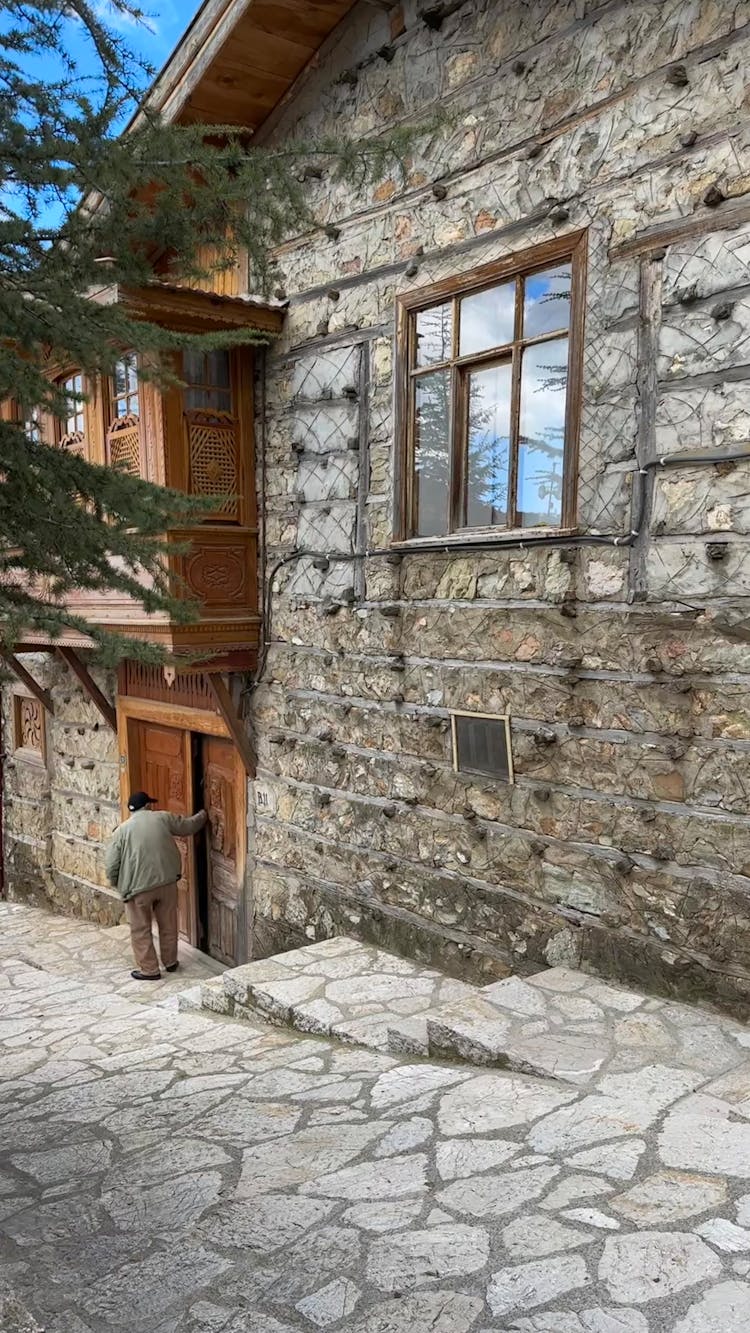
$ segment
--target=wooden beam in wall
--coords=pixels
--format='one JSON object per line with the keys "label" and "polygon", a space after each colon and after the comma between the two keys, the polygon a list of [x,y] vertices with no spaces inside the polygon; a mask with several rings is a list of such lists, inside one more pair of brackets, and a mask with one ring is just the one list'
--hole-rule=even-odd
{"label": "wooden beam in wall", "polygon": [[12,671],[23,683],[30,692],[41,704],[50,715],[54,716],[54,708],[50,694],[32,677],[16,656],[9,652],[0,652],[0,656],[5,660]]}
{"label": "wooden beam in wall", "polygon": [[57,650],[60,657],[74,673],[88,696],[113,732],[117,733],[117,722],[116,711],[106,698],[73,648],[59,646]]}
{"label": "wooden beam in wall", "polygon": [[249,777],[254,779],[256,771],[256,761],[249,738],[235,707],[229,691],[222,676],[215,674],[209,674],[206,679],[220,713],[234,741]]}

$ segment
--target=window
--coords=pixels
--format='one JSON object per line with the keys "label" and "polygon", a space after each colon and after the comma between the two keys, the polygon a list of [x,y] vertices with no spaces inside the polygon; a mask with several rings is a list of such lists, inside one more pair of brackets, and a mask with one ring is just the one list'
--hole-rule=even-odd
{"label": "window", "polygon": [[84,391],[83,384],[83,377],[79,372],[63,378],[58,382],[60,388],[66,396],[68,404],[66,414],[60,422],[60,437],[64,438],[76,434],[85,434],[85,404],[82,397]]}
{"label": "window", "polygon": [[239,514],[239,496],[241,491],[239,423],[235,414],[237,375],[237,361],[229,351],[202,352],[189,350],[183,354],[183,414],[187,441],[188,489],[192,494],[216,497],[216,508],[210,519],[225,522],[237,522]]}
{"label": "window", "polygon": [[139,401],[139,386],[137,370],[137,359],[135,354],[129,353],[115,363],[110,384],[110,425],[115,421],[127,416],[140,417]]}
{"label": "window", "polygon": [[140,397],[137,356],[129,352],[114,364],[109,384],[108,419],[106,442],[107,457],[109,464],[138,476],[142,470],[140,420]]}
{"label": "window", "polygon": [[228,351],[203,352],[194,350],[186,350],[183,359],[183,375],[186,385],[184,392],[184,402],[186,411],[196,410],[232,413],[233,401],[231,377],[231,360]]}
{"label": "window", "polygon": [[31,407],[24,410],[22,423],[27,437],[37,443],[41,442],[42,438],[42,431],[41,416],[39,408],[35,407]]}
{"label": "window", "polygon": [[585,236],[578,235],[484,267],[465,278],[411,294],[401,301],[399,365],[403,452],[401,539],[424,538],[566,527],[572,525],[582,309],[579,294],[582,288]]}

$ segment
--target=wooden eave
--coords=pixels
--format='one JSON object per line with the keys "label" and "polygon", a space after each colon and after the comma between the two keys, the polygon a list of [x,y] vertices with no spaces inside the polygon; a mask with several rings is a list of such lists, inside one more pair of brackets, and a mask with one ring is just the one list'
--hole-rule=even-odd
{"label": "wooden eave", "polygon": [[268,303],[257,297],[228,296],[166,283],[155,282],[138,288],[111,287],[92,294],[92,299],[103,304],[122,303],[131,316],[181,332],[209,332],[239,330],[251,330],[272,336],[281,330],[286,307],[279,303]]}
{"label": "wooden eave", "polygon": [[[171,122],[238,125],[254,133],[289,91],[342,19],[353,9],[358,0],[206,0],[153,85],[143,107]],[[142,111],[130,123],[136,128]]]}

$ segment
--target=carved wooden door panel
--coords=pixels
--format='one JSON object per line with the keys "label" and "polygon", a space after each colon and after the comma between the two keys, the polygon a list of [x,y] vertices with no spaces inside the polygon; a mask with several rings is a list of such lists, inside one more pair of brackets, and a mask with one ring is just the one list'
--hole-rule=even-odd
{"label": "carved wooden door panel", "polygon": [[[142,789],[157,800],[157,808],[181,815],[193,814],[191,746],[190,733],[138,720],[133,725],[135,733],[130,749],[130,789]],[[198,924],[194,844],[192,838],[176,839],[182,859],[182,876],[178,884],[178,919],[180,936],[194,946],[198,945]]]}
{"label": "carved wooden door panel", "polygon": [[230,740],[204,736],[201,740],[204,801],[209,817],[207,856],[208,922],[207,951],[214,957],[228,965],[238,961],[239,921],[245,838],[243,789],[244,775],[240,773],[237,752]]}

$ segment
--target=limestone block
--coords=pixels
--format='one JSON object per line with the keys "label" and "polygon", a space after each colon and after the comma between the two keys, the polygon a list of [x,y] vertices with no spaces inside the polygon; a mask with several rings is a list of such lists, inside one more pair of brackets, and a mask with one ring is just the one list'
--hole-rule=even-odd
{"label": "limestone block", "polygon": [[673,625],[667,624],[656,608],[642,608],[630,613],[613,615],[607,620],[581,606],[574,622],[555,608],[489,607],[482,604],[426,606],[402,603],[395,618],[369,608],[342,612],[321,621],[318,613],[278,602],[274,619],[277,636],[299,646],[314,643],[323,653],[400,653],[415,657],[485,663],[545,664],[563,671],[567,662],[585,671],[664,672],[664,680],[695,672],[709,675],[716,672],[743,673],[746,669],[746,647],[678,617]]}
{"label": "limestone block", "polygon": [[353,568],[351,562],[336,562],[334,559],[326,570],[317,569],[310,559],[295,562],[287,590],[290,597],[309,598],[338,598],[353,586]]}
{"label": "limestone block", "polygon": [[659,335],[659,374],[664,379],[675,380],[685,376],[709,372],[719,373],[730,367],[746,363],[750,354],[750,298],[737,298],[731,305],[731,312],[728,318],[717,319],[709,308],[703,304],[672,307],[665,311]]}
{"label": "limestone block", "polygon": [[[726,558],[719,561],[710,560],[705,545],[679,541],[663,542],[652,545],[646,556],[646,575],[649,601],[683,599],[694,604],[721,598],[750,595],[750,547],[730,540],[727,546]],[[720,530],[715,533],[717,540],[723,535]]]}
{"label": "limestone block", "polygon": [[579,469],[578,519],[583,530],[619,537],[631,529],[632,472],[619,466],[597,472],[589,469],[584,462]]}
{"label": "limestone block", "polygon": [[629,559],[627,550],[613,549],[609,550],[605,547],[595,555],[589,552],[584,553],[582,560],[584,585],[587,596],[593,601],[612,599],[623,600],[627,592]]}
{"label": "limestone block", "polygon": [[350,439],[359,438],[359,407],[356,401],[342,401],[330,402],[320,401],[313,404],[295,403],[293,407],[290,428],[290,442],[302,446],[307,453],[325,455],[335,452],[344,453],[348,448]]}
{"label": "limestone block", "polygon": [[592,356],[591,378],[584,377],[584,396],[582,404],[579,455],[579,479],[594,484],[601,465],[620,462],[634,457],[638,426],[637,407],[632,385],[626,385],[608,394],[607,386],[602,380],[598,361]]}
{"label": "limestone block", "polygon": [[48,837],[52,829],[52,814],[49,803],[16,799],[10,801],[6,800],[4,810],[4,821],[6,834],[40,840]]}
{"label": "limestone block", "polygon": [[323,506],[306,506],[300,511],[298,527],[298,544],[303,549],[326,553],[347,552],[353,550],[356,515],[356,508],[352,502],[334,501]]}
{"label": "limestone block", "polygon": [[[65,667],[65,672],[55,684],[53,695],[56,725],[69,724],[75,726],[81,725],[92,728],[105,727],[101,715],[71,673]],[[107,699],[114,700],[116,692],[116,674],[90,667],[92,676]]]}
{"label": "limestone block", "polygon": [[655,533],[717,533],[750,531],[750,462],[738,465],[728,473],[723,473],[711,468],[678,470],[663,474],[656,473],[652,514],[652,528]]}
{"label": "limestone block", "polygon": [[73,878],[86,880],[91,883],[106,888],[107,881],[104,869],[103,849],[98,845],[54,831],[52,835],[52,861],[54,869]]}
{"label": "limestone block", "polygon": [[48,721],[48,747],[61,757],[72,757],[86,760],[118,762],[118,747],[116,734],[112,730],[101,718],[93,726],[75,725],[60,722],[55,717]]}
{"label": "limestone block", "polygon": [[20,758],[11,758],[4,761],[3,769],[6,787],[6,799],[16,795],[29,800],[43,801],[49,796],[50,786],[50,777],[47,767],[39,763],[26,761]]}
{"label": "limestone block", "polygon": [[[563,670],[529,673],[521,665],[511,671],[492,663],[424,661],[407,657],[398,672],[400,693],[405,697],[400,714],[406,718],[413,706],[430,709],[466,709],[480,712],[505,713],[542,722],[561,721],[579,714],[587,727],[661,733],[668,737],[704,736],[708,738],[750,739],[750,691],[743,684],[705,678],[691,687],[671,676],[647,675],[634,679],[625,672],[607,680],[566,675]],[[279,644],[269,657],[273,677],[288,690],[307,690],[368,700],[389,700],[393,691],[392,659],[385,656],[320,654]],[[597,561],[600,554],[592,554],[583,560]]]}
{"label": "limestone block", "polygon": [[[51,763],[53,789],[63,792],[67,791],[114,802],[119,801],[119,766],[112,763],[76,759],[66,762],[53,755]],[[94,766],[90,768],[84,766],[90,763]]]}
{"label": "limestone block", "polygon": [[345,390],[358,387],[361,355],[360,346],[328,348],[296,362],[293,369],[291,384],[293,398],[308,401],[318,401],[324,398],[338,398],[344,396]]}
{"label": "limestone block", "polygon": [[683,386],[663,386],[658,397],[656,420],[656,445],[658,455],[704,450],[718,452],[738,452],[750,447],[750,378],[748,381],[728,382],[697,387]]}
{"label": "limestone block", "polygon": [[333,500],[349,499],[354,496],[357,484],[359,460],[356,453],[349,453],[339,457],[301,457],[299,464],[297,482],[298,491],[306,503]]}
{"label": "limestone block", "polygon": [[392,338],[381,338],[373,341],[371,351],[372,378],[375,385],[386,385],[392,381],[394,348]]}
{"label": "limestone block", "polygon": [[735,230],[690,238],[669,247],[664,263],[663,286],[663,300],[666,306],[678,303],[684,295],[693,293],[700,298],[705,298],[733,288],[746,286],[750,278],[750,226],[742,225]]}

